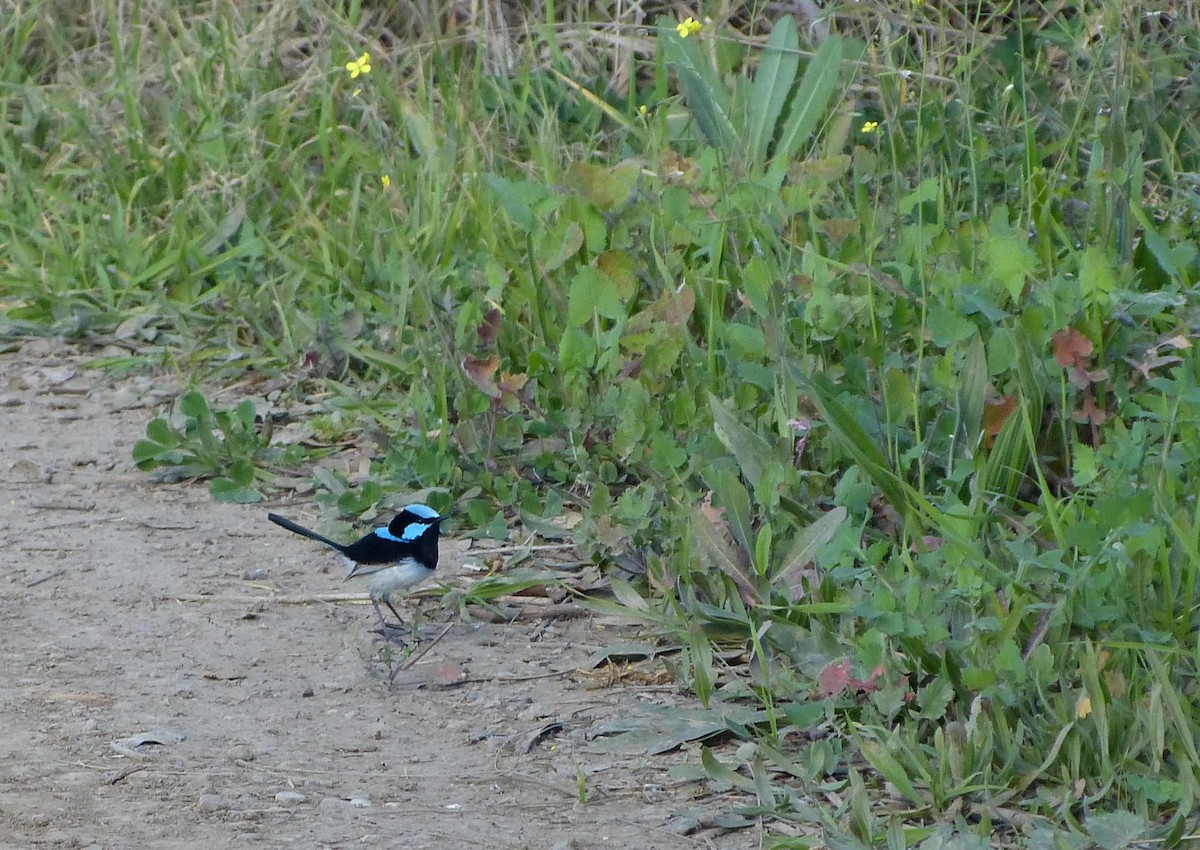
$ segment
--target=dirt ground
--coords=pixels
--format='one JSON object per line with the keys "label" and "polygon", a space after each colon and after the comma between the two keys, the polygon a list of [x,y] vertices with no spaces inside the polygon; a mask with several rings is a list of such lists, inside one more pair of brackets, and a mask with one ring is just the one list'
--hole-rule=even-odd
{"label": "dirt ground", "polygon": [[[371,633],[374,612],[363,602],[318,601],[325,594],[362,590],[342,583],[337,557],[266,522],[266,507],[215,503],[202,485],[159,485],[130,465],[130,451],[149,419],[174,398],[169,378],[112,379],[57,342],[38,340],[0,355],[0,513],[5,562],[0,584],[3,645],[0,657],[0,847],[179,848],[245,846],[294,847],[664,848],[757,846],[762,835],[712,829],[708,816],[730,803],[666,774],[671,765],[695,761],[695,755],[628,756],[602,750],[594,732],[655,704],[688,705],[688,698],[668,685],[604,687],[580,670],[593,649],[622,640],[619,625],[591,617],[477,625],[450,619],[447,633],[389,686]],[[472,553],[452,536],[443,543],[441,572],[453,577]],[[302,522],[319,516],[312,505],[295,504],[280,510]],[[431,631],[442,632],[439,606],[426,602]]]}

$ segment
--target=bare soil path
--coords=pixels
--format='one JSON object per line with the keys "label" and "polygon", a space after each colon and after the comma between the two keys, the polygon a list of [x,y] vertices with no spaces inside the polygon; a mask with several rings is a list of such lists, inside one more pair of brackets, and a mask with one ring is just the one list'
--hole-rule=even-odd
{"label": "bare soil path", "polygon": [[[0,356],[0,536],[5,554],[0,592],[0,847],[192,848],[203,847],[672,848],[753,846],[759,836],[694,827],[719,804],[697,785],[670,780],[665,769],[695,756],[632,757],[597,750],[594,731],[651,703],[686,705],[688,698],[668,687],[599,687],[579,669],[594,648],[620,640],[612,625],[590,618],[487,624],[452,623],[445,636],[389,687],[369,631],[374,616],[369,605],[279,601],[345,591],[335,558],[265,522],[265,509],[214,503],[202,486],[155,484],[129,464],[131,446],[174,389],[151,377],[113,380],[51,341],[32,341]],[[451,576],[468,554],[464,543],[445,541],[442,562]]]}

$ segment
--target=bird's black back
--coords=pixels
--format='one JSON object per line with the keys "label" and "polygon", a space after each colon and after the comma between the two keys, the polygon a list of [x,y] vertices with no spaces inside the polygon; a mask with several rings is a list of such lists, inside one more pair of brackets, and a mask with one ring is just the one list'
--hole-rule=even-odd
{"label": "bird's black back", "polygon": [[[397,563],[407,558],[412,558],[431,570],[436,568],[438,560],[438,547],[439,525],[444,517],[424,517],[405,509],[394,517],[387,529],[377,529],[349,545],[340,544],[277,514],[269,513],[268,517],[270,521],[292,532],[322,543],[336,550],[355,563],[365,565],[376,565]],[[405,539],[405,532],[425,525],[423,533],[411,540]],[[380,536],[385,530],[388,536]]]}

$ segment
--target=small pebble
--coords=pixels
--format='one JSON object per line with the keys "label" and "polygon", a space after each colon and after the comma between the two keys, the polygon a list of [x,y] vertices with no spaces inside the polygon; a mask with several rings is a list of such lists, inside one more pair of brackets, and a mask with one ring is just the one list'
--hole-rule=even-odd
{"label": "small pebble", "polygon": [[307,798],[305,794],[294,791],[280,791],[275,796],[275,801],[283,805],[288,806],[297,805],[306,802]]}
{"label": "small pebble", "polygon": [[256,756],[254,751],[249,745],[243,744],[238,744],[229,748],[227,755],[229,759],[237,761],[253,761]]}
{"label": "small pebble", "polygon": [[203,811],[219,811],[228,808],[226,801],[218,794],[202,794],[197,801],[197,807]]}
{"label": "small pebble", "polygon": [[682,836],[691,835],[700,829],[701,824],[699,819],[691,816],[679,816],[669,821],[665,826],[665,830],[669,833]]}

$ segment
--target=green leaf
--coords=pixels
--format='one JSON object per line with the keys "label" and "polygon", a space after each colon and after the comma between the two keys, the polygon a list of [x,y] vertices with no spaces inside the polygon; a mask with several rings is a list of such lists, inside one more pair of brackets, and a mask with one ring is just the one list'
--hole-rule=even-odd
{"label": "green leaf", "polygon": [[714,483],[714,503],[725,510],[724,518],[740,548],[740,552],[748,558],[754,551],[753,542],[754,538],[752,510],[748,492],[733,470],[727,467],[717,472]]}
{"label": "green leaf", "polygon": [[597,316],[613,319],[621,318],[626,314],[616,285],[612,279],[599,270],[586,265],[578,270],[571,283],[568,298],[568,319],[571,324],[578,327],[592,321]]}
{"label": "green leaf", "polygon": [[915,805],[922,807],[928,805],[928,800],[918,792],[902,765],[883,744],[873,740],[860,740],[861,752],[871,765],[908,800]]}
{"label": "green leaf", "polygon": [[1079,276],[1080,286],[1085,299],[1090,304],[1107,306],[1117,285],[1117,279],[1114,269],[1114,261],[1103,248],[1093,245],[1085,250],[1080,261]]}
{"label": "green leaf", "polygon": [[1013,301],[1018,301],[1029,278],[1037,273],[1040,267],[1039,260],[1029,245],[1027,237],[1008,225],[1008,209],[1002,205],[995,210],[988,226],[988,234],[983,247],[983,257],[991,278],[1000,284]]}
{"label": "green leaf", "polygon": [[533,231],[537,223],[533,207],[547,195],[548,190],[542,185],[526,180],[516,181],[495,175],[488,175],[487,180],[502,208],[512,222],[527,233]]}
{"label": "green leaf", "polygon": [[138,468],[147,472],[160,466],[172,466],[183,465],[185,458],[184,453],[148,440],[139,440],[132,449],[132,458]]}
{"label": "green leaf", "polygon": [[701,762],[711,781],[724,788],[738,788],[744,791],[755,792],[755,784],[753,780],[731,769],[720,761],[709,747],[701,747]]}
{"label": "green leaf", "polygon": [[853,457],[899,513],[907,518],[913,510],[913,492],[888,466],[887,460],[874,440],[857,420],[835,397],[827,378],[819,374],[810,377],[795,367],[790,367],[789,371],[798,384],[808,390],[832,433],[839,438]]}
{"label": "green leaf", "polygon": [[847,509],[842,505],[828,511],[808,526],[799,534],[777,572],[773,583],[777,586],[791,586],[794,574],[812,562],[818,549],[832,539],[848,514]]}
{"label": "green leaf", "polygon": [[824,42],[810,61],[802,77],[795,95],[792,99],[785,124],[780,134],[774,157],[778,167],[784,168],[803,142],[809,137],[824,114],[839,79],[844,43],[842,37],[833,35]]}
{"label": "green leaf", "polygon": [[560,339],[558,352],[559,364],[564,373],[570,373],[590,370],[594,366],[597,353],[596,346],[591,336],[575,328],[567,328]]}
{"label": "green leaf", "polygon": [[717,437],[737,461],[743,475],[752,487],[756,486],[762,471],[772,459],[771,449],[767,441],[746,426],[719,400],[710,393],[709,402]]}
{"label": "green leaf", "polygon": [[898,211],[903,215],[911,215],[917,206],[925,203],[940,200],[943,190],[939,179],[931,177],[922,181],[914,191],[901,197],[897,204]]}
{"label": "green leaf", "polygon": [[1091,839],[1104,850],[1121,850],[1151,838],[1151,826],[1145,818],[1128,811],[1116,811],[1089,816],[1084,823],[1084,828]]}
{"label": "green leaf", "polygon": [[659,708],[652,709],[648,716],[617,719],[596,730],[592,745],[596,750],[643,755],[654,755],[675,749],[688,741],[704,739],[728,730],[727,722],[713,711],[695,709]]}
{"label": "green leaf", "polygon": [[759,601],[759,595],[752,577],[738,554],[726,543],[723,533],[706,517],[699,507],[693,507],[690,527],[695,547],[707,561],[727,576],[735,583],[744,599],[750,601]]}
{"label": "green leaf", "polygon": [[562,267],[566,262],[577,254],[584,241],[584,233],[578,222],[572,220],[568,222],[561,232],[561,236],[557,233],[541,243],[542,264],[546,271],[554,271]]}
{"label": "green leaf", "polygon": [[178,445],[180,439],[178,434],[172,428],[167,420],[161,416],[151,421],[146,428],[146,435],[148,439],[166,447]]}
{"label": "green leaf", "polygon": [[932,341],[940,348],[948,348],[979,333],[974,323],[947,306],[935,305],[929,309],[927,323]]}
{"label": "green leaf", "polygon": [[738,135],[730,118],[731,110],[730,98],[717,75],[705,61],[695,39],[681,39],[670,19],[661,18],[658,27],[658,41],[664,45],[668,65],[673,68],[679,79],[684,98],[702,133],[712,146],[728,154],[737,154]]}
{"label": "green leaf", "polygon": [[604,167],[581,161],[577,161],[571,164],[567,171],[566,180],[568,187],[601,212],[610,212],[626,202],[634,190],[641,172],[641,163],[636,160],[627,160],[611,168]]}
{"label": "green leaf", "polygon": [[179,409],[182,414],[199,420],[203,420],[207,418],[209,414],[209,407],[203,395],[198,390],[190,390],[183,395],[179,400]]}
{"label": "green leaf", "polygon": [[241,485],[229,477],[216,477],[211,480],[209,484],[210,493],[215,501],[245,504],[260,502],[262,497],[255,489]]}
{"label": "green leaf", "polygon": [[981,337],[974,333],[968,346],[960,372],[960,385],[958,393],[958,401],[962,425],[962,431],[968,441],[968,448],[973,451],[981,436],[983,415],[988,377],[988,370],[984,346]]}
{"label": "green leaf", "polygon": [[784,15],[774,26],[755,77],[749,103],[749,125],[746,140],[750,165],[757,167],[765,161],[769,144],[774,135],[778,121],[795,80],[799,65],[799,39],[795,22],[791,15]]}

